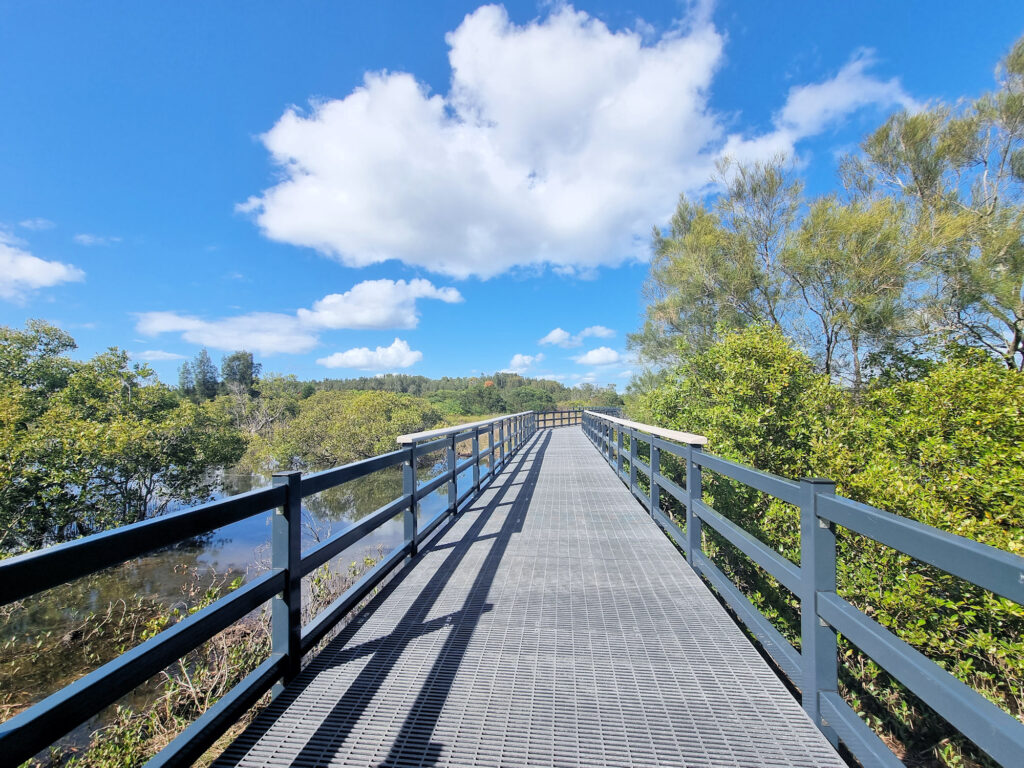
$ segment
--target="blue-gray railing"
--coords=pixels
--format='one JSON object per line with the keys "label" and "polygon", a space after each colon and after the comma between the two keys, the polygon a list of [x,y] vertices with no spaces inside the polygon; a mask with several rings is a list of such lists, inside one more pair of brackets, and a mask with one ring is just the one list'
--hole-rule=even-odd
{"label": "blue-gray railing", "polygon": [[[295,472],[274,473],[272,486],[34,552],[0,561],[0,605],[27,598],[44,590],[255,515],[275,510],[272,526],[272,560],[270,570],[0,725],[0,763],[10,765],[22,763],[267,601],[271,599],[272,649],[270,656],[146,764],[150,766],[190,765],[266,692],[291,680],[299,671],[302,658],[408,556],[415,556],[424,539],[484,489],[538,427],[530,411],[399,438],[400,450],[314,474]],[[301,549],[301,499],[398,464],[403,467],[403,495],[303,553]],[[304,627],[301,620],[301,579],[402,512],[405,520],[405,540]],[[444,472],[422,485],[417,482],[416,466],[422,457],[442,449],[447,450]],[[419,501],[447,482],[448,506],[420,527]],[[472,466],[472,485],[459,494],[458,475]],[[457,447],[470,440],[471,456],[459,463]]]}
{"label": "blue-gray railing", "polygon": [[[1024,604],[1024,558],[836,495],[834,482],[821,479],[788,480],[704,452],[705,438],[585,411],[582,428],[642,504],[675,541],[693,568],[711,584],[802,694],[802,706],[814,722],[835,745],[839,739],[864,766],[899,766],[903,764],[838,693],[838,633],[843,635],[995,760],[1008,767],[1024,765],[1024,725],[902,640],[836,593],[836,524],[1020,604]],[[702,497],[702,469],[707,469],[800,508],[800,566],[793,563],[706,504]],[[797,651],[704,553],[702,529],[707,524],[798,597],[801,607],[801,651]],[[685,480],[681,486],[662,473],[660,460],[663,450],[685,461]],[[686,516],[683,530],[662,510],[660,498],[664,491],[685,507]],[[638,443],[649,445],[649,464],[638,457]],[[645,493],[638,483],[638,473],[647,476],[649,490]]]}
{"label": "blue-gray railing", "polygon": [[549,428],[567,426],[581,425],[582,421],[583,409],[569,409],[546,411],[536,411],[535,416],[538,428]]}

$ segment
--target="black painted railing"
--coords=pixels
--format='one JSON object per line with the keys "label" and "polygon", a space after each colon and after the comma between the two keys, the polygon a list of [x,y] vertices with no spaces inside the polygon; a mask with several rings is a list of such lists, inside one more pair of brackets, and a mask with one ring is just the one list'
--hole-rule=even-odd
{"label": "black painted railing", "polygon": [[[0,561],[0,605],[13,602],[169,545],[210,532],[249,517],[273,510],[270,570],[60,690],[0,725],[0,764],[18,766],[156,674],[271,599],[272,649],[269,657],[196,720],[147,764],[151,766],[190,765],[271,688],[289,682],[299,671],[302,658],[407,557],[414,556],[428,535],[484,489],[537,428],[533,411],[398,438],[400,450],[313,474],[276,472],[272,486],[12,558]],[[301,507],[304,498],[399,464],[403,467],[403,495],[303,553],[301,549]],[[308,624],[301,625],[301,579],[399,514],[405,514],[405,539]],[[418,512],[421,499],[448,483],[448,506],[421,526]],[[443,473],[422,485],[417,482],[417,462],[441,448],[447,450]],[[458,475],[472,467],[472,483],[459,494]],[[470,441],[471,455],[459,463],[457,447]],[[481,451],[481,438],[486,438],[487,446]]]}
{"label": "black painted railing", "polygon": [[[1024,604],[1024,558],[836,495],[834,482],[820,479],[788,480],[703,452],[706,438],[586,411],[582,429],[641,503],[682,550],[690,564],[713,587],[801,693],[802,707],[834,745],[841,741],[864,766],[899,766],[903,764],[847,703],[838,690],[838,634],[845,637],[991,757],[1007,767],[1024,765],[1024,725],[882,626],[836,593],[836,524],[1017,603]],[[800,565],[795,564],[709,506],[702,497],[702,470],[708,469],[800,509]],[[709,526],[794,594],[801,603],[801,651],[797,650],[703,552],[703,525]],[[684,461],[685,477],[681,484],[662,474],[662,451]],[[662,510],[661,493],[667,493],[685,508],[685,524],[682,528]],[[648,445],[649,464],[637,455],[639,443]],[[639,475],[647,477],[647,492],[638,483]]]}

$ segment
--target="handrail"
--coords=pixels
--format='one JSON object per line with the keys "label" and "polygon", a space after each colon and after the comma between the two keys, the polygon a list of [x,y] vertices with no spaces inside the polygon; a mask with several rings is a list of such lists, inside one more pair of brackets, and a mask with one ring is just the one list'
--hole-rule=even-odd
{"label": "handrail", "polygon": [[277,507],[284,503],[285,491],[280,487],[269,487],[252,491],[190,509],[128,525],[36,551],[30,552],[0,561],[0,605],[15,601],[139,556],[161,547],[180,542]]}
{"label": "handrail", "polygon": [[704,436],[643,424],[610,416],[587,410],[585,413],[631,429],[643,431],[647,433],[685,444],[694,445],[707,445],[708,439]]}
{"label": "handrail", "polygon": [[532,411],[525,411],[519,413],[501,416],[485,420],[461,424],[450,427],[397,436],[397,441],[401,446],[454,434],[460,434],[475,428],[508,421],[519,417],[523,417],[535,413]]}
{"label": "handrail", "polygon": [[[447,519],[480,495],[538,428],[532,410],[474,423],[400,436],[400,450],[305,476],[300,472],[275,472],[272,486],[0,561],[0,606],[172,544],[273,509],[270,571],[186,618],[8,720],[0,724],[0,750],[5,763],[20,764],[98,713],[102,708],[266,602],[272,599],[272,654],[150,761],[153,766],[189,766],[277,681],[289,682],[299,672],[302,656],[369,595],[377,584],[409,557],[415,557],[422,542]],[[403,494],[304,553],[300,550],[302,499],[398,464],[403,467]],[[400,513],[404,515],[405,540],[304,627],[301,620],[301,579]],[[447,482],[449,506],[419,530],[418,500]],[[420,485],[416,470],[421,457],[439,449],[447,449],[444,473]],[[468,439],[472,440],[472,458],[458,464],[455,445]],[[459,494],[459,473],[472,467],[472,485]],[[480,451],[480,430],[491,425],[488,449]]]}
{"label": "handrail", "polygon": [[[834,482],[818,479],[789,480],[701,451],[706,439],[672,447],[662,440],[670,430],[586,411],[583,427],[585,434],[659,524],[676,542],[692,566],[712,587],[802,693],[803,708],[834,745],[841,741],[864,766],[902,764],[838,693],[838,631],[992,757],[1006,765],[1016,765],[1024,751],[1024,724],[1013,718],[837,594],[835,525],[840,525],[1024,606],[1024,558],[837,495]],[[702,468],[714,471],[800,508],[801,565],[796,565],[703,502]],[[773,575],[801,601],[801,652],[797,650],[703,552],[703,525],[709,525],[757,565]],[[660,453],[663,448],[684,459],[687,479],[681,485],[660,473]],[[660,497],[665,491],[686,509],[685,531],[661,510]],[[636,454],[640,441],[650,446],[650,462],[646,465]],[[642,493],[637,481],[638,470],[648,477],[649,492]]]}
{"label": "handrail", "polygon": [[578,426],[582,424],[583,408],[574,408],[572,409],[566,409],[534,412],[538,428],[551,428],[567,426]]}

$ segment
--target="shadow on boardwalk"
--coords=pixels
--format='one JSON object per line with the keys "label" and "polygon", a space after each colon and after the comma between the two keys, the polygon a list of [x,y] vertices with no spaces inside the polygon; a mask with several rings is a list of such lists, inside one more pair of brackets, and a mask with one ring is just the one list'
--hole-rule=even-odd
{"label": "shadow on boardwalk", "polygon": [[[305,744],[290,764],[300,766],[325,765],[342,752],[353,729],[394,667],[401,663],[403,653],[415,638],[447,627],[451,628],[441,648],[433,653],[434,661],[381,766],[411,765],[434,766],[445,745],[432,741],[432,735],[449,695],[462,660],[482,615],[494,607],[485,601],[513,535],[521,533],[551,432],[547,431],[525,444],[495,485],[493,498],[480,510],[464,535],[456,541],[440,544],[445,532],[438,533],[423,553],[450,551],[389,634],[352,647],[345,647],[375,608],[382,604],[410,574],[417,560],[413,560],[311,664],[309,672],[319,672],[367,656],[372,656],[314,732],[302,735]],[[470,586],[460,610],[427,621],[428,616],[475,543],[485,539],[493,541]],[[279,713],[301,695],[313,678],[304,674],[269,707]],[[275,721],[266,714],[254,723],[240,741],[252,744],[262,737]],[[517,492],[498,532],[481,535],[490,520],[510,504],[508,497],[514,488]],[[245,752],[222,756],[218,766],[235,765]]]}

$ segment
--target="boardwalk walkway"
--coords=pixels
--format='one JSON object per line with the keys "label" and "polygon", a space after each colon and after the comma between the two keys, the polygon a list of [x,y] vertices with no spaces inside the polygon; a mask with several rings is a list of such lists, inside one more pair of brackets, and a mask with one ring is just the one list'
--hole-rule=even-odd
{"label": "boardwalk walkway", "polygon": [[845,765],[696,575],[628,492],[578,427],[539,431],[490,487],[377,596],[367,610],[331,643],[220,758],[219,766],[656,766],[841,766]]}

